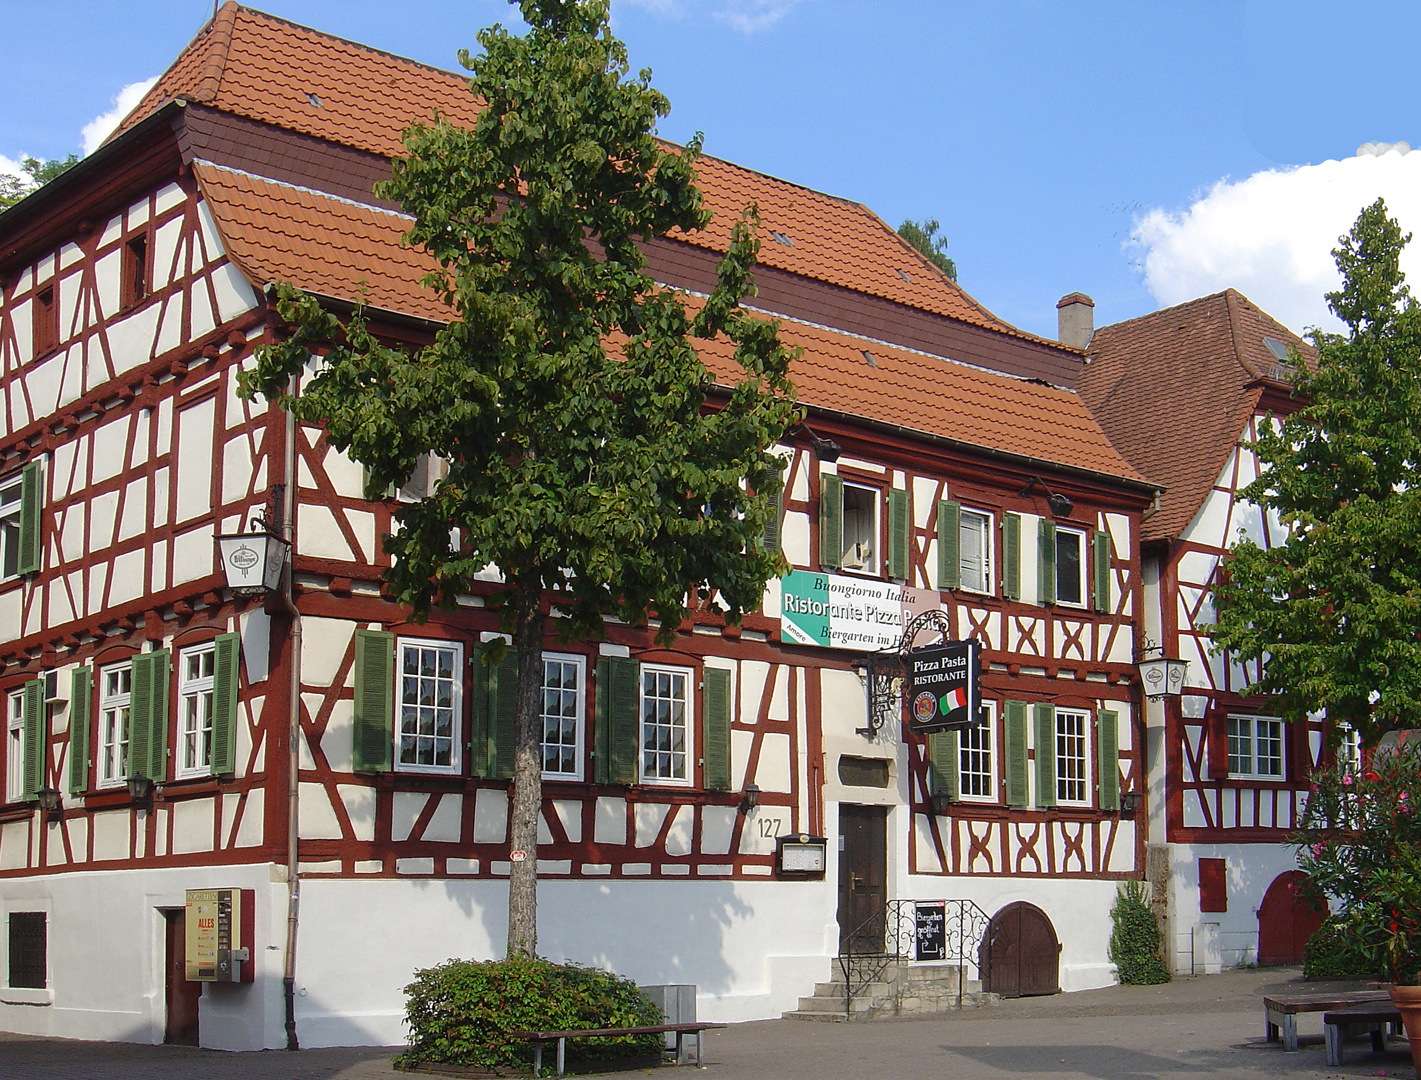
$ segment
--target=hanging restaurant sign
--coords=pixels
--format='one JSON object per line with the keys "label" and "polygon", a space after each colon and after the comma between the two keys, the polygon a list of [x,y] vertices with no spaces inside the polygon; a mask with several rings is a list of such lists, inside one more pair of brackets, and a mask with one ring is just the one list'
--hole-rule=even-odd
{"label": "hanging restaurant sign", "polygon": [[976,641],[950,642],[908,652],[903,655],[908,671],[907,697],[910,731],[920,734],[969,726],[979,715],[981,706],[978,682],[980,644]]}
{"label": "hanging restaurant sign", "polygon": [[798,644],[871,653],[897,648],[906,625],[921,612],[942,607],[940,593],[879,580],[795,570],[781,578],[781,622],[783,640]]}

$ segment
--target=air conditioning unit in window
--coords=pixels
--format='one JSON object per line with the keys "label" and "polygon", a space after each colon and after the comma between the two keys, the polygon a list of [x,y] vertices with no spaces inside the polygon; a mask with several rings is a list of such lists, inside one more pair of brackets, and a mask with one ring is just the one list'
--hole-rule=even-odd
{"label": "air conditioning unit in window", "polygon": [[46,704],[55,705],[62,705],[67,703],[69,695],[57,671],[49,671],[44,674],[44,695]]}
{"label": "air conditioning unit in window", "polygon": [[847,569],[862,570],[869,566],[872,560],[872,550],[870,546],[860,543],[854,543],[846,553],[842,561],[842,566]]}

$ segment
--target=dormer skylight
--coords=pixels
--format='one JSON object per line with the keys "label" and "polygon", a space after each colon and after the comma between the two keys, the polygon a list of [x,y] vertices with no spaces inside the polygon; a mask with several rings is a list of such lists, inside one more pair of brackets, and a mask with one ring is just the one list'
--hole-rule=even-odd
{"label": "dormer skylight", "polygon": [[1289,353],[1288,346],[1283,342],[1273,337],[1265,336],[1262,342],[1272,355],[1274,359],[1282,363],[1287,363],[1289,359]]}
{"label": "dormer skylight", "polygon": [[307,92],[305,95],[310,105],[316,108],[324,108],[323,100],[315,93]]}
{"label": "dormer skylight", "polygon": [[785,246],[794,247],[795,245],[793,239],[787,234],[779,231],[771,230],[770,235],[774,241]]}
{"label": "dormer skylight", "polygon": [[895,268],[898,275],[903,281],[911,283],[912,279],[907,272],[900,268]]}

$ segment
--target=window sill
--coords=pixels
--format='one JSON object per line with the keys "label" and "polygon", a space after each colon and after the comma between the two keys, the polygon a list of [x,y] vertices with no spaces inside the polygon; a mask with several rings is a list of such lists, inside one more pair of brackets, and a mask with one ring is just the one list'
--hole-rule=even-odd
{"label": "window sill", "polygon": [[17,988],[0,988],[0,1004],[20,1006],[49,1006],[53,1004],[53,995],[51,989]]}

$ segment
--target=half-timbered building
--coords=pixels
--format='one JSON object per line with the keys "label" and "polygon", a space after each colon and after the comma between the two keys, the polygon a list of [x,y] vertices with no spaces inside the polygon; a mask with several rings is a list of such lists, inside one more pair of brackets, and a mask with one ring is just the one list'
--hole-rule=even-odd
{"label": "half-timbered building", "polygon": [[1166,487],[1158,508],[1142,522],[1146,643],[1188,663],[1182,694],[1147,701],[1147,752],[1150,763],[1149,872],[1176,972],[1217,970],[1219,965],[1301,963],[1303,946],[1322,916],[1298,899],[1299,874],[1287,837],[1299,824],[1310,773],[1324,751],[1323,721],[1290,725],[1270,713],[1268,699],[1243,693],[1260,675],[1254,663],[1238,663],[1211,649],[1212,591],[1229,549],[1243,537],[1267,548],[1286,538],[1281,522],[1238,494],[1260,472],[1256,454],[1247,446],[1265,424],[1298,408],[1289,388],[1290,363],[1315,355],[1311,347],[1233,289],[1097,330],[1079,391],[1118,449],[1141,471]]}
{"label": "half-timbered building", "polygon": [[[482,660],[502,627],[488,603],[497,574],[422,624],[381,592],[382,538],[399,503],[440,482],[435,461],[385,501],[367,501],[360,467],[272,407],[238,397],[235,377],[281,329],[266,287],[288,280],[344,313],[359,302],[384,338],[419,344],[449,315],[417,282],[429,264],[400,240],[410,220],[371,193],[409,123],[433,114],[472,124],[476,113],[463,79],[227,3],[184,52],[111,141],[0,217],[0,544],[0,695],[6,703],[6,789],[0,809],[1,1027],[29,1032],[240,1048],[284,1045],[283,973],[288,970],[302,1045],[400,1041],[403,986],[415,969],[453,957],[501,955],[507,895],[510,679]],[[705,232],[648,244],[650,270],[664,285],[704,293],[741,207],[755,201],[765,229],[755,306],[779,318],[806,419],[787,442],[780,543],[792,569],[738,628],[700,610],[661,648],[647,629],[609,622],[601,641],[546,644],[539,945],[545,955],[610,967],[643,983],[695,983],[702,1018],[777,1016],[828,974],[842,943],[898,899],[962,898],[995,916],[1001,961],[982,973],[1007,993],[1108,984],[1109,907],[1119,880],[1143,874],[1146,839],[1120,798],[1144,787],[1143,730],[1132,666],[1144,591],[1137,536],[1156,489],[1116,452],[1075,391],[1084,352],[1018,331],[987,312],[863,207],[707,157],[698,172],[715,219]],[[953,637],[981,643],[983,713],[967,730],[926,740],[906,733],[900,708],[870,709],[872,656],[896,651],[908,616],[940,609]],[[213,540],[260,519],[290,533],[292,608],[231,594],[218,570]],[[227,980],[189,982],[185,913],[191,890],[230,890],[243,925],[226,944]],[[826,866],[785,864],[785,840],[825,838]],[[702,355],[718,380],[734,376],[729,349],[711,342]]]}

